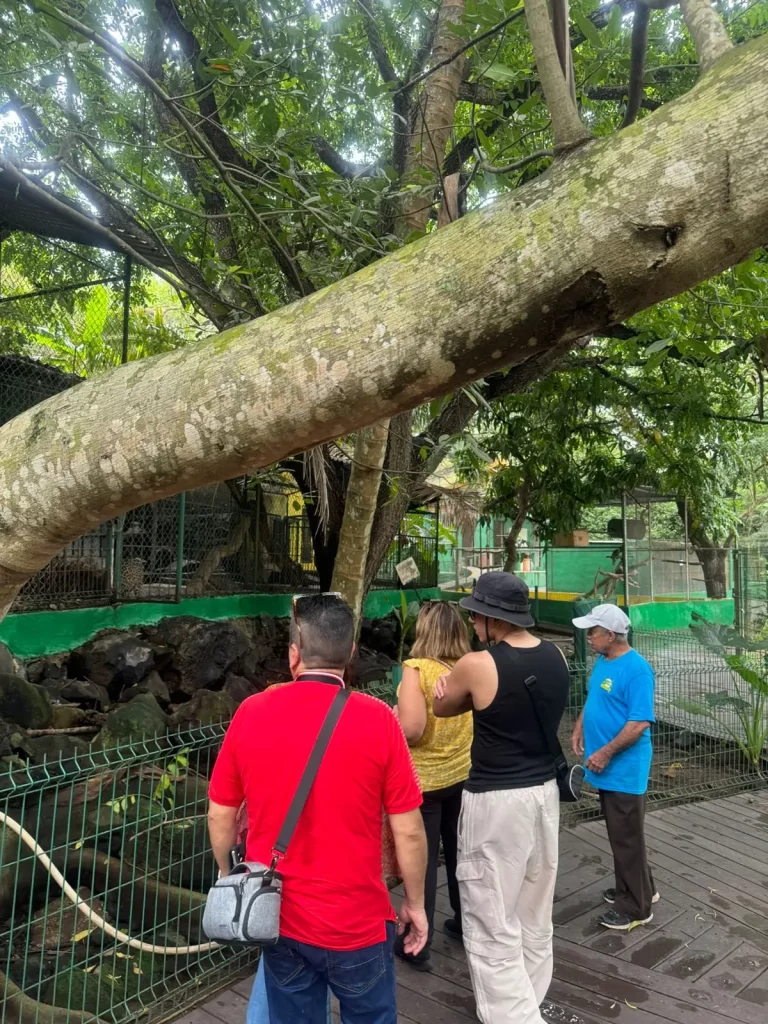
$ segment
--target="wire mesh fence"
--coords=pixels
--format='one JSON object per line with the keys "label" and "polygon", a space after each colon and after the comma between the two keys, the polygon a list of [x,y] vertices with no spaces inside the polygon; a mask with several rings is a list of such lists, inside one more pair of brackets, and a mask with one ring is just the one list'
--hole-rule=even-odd
{"label": "wire mesh fence", "polygon": [[[0,990],[3,1024],[79,1024],[86,1021],[121,1022],[164,1019],[242,971],[252,960],[254,951],[209,947],[201,929],[204,895],[217,874],[206,831],[207,781],[225,726],[213,725],[161,739],[147,740],[109,752],[91,752],[37,766],[10,766],[0,780]],[[57,869],[69,887],[66,893],[53,876]],[[15,822],[26,831],[26,842],[18,836]]]}

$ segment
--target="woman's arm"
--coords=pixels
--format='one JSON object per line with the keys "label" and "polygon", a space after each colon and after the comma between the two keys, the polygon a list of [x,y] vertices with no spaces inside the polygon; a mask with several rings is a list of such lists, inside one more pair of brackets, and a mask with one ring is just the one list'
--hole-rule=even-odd
{"label": "woman's arm", "polygon": [[403,670],[403,676],[398,693],[398,712],[400,723],[408,743],[412,745],[418,742],[423,736],[427,723],[427,714],[426,701],[420,685],[420,674],[418,669],[406,665]]}

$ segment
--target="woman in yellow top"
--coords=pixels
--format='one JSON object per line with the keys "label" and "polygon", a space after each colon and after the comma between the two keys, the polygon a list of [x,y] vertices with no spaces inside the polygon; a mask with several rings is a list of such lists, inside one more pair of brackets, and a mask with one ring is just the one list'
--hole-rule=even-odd
{"label": "woman in yellow top", "polygon": [[433,712],[434,686],[438,679],[470,650],[467,631],[456,604],[434,600],[423,605],[417,618],[415,639],[410,658],[404,662],[402,680],[398,692],[398,712],[401,724],[410,748],[423,793],[422,813],[427,837],[428,861],[425,883],[425,907],[429,923],[430,941],[416,959],[405,954],[400,943],[396,945],[396,954],[420,970],[431,970],[429,950],[432,935],[436,900],[439,850],[442,841],[448,878],[449,897],[454,916],[445,922],[445,931],[458,940],[462,936],[459,892],[456,877],[457,831],[464,783],[468,777],[473,730],[471,712],[452,719],[437,719]]}

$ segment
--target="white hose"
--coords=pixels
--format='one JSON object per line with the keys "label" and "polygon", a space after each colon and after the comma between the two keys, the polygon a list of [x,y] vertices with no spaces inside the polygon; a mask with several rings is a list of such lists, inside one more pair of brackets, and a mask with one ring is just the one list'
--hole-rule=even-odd
{"label": "white hose", "polygon": [[91,923],[119,942],[126,944],[131,948],[146,953],[165,955],[182,955],[202,953],[218,948],[218,944],[214,942],[185,946],[161,946],[135,939],[116,929],[108,923],[84,902],[63,876],[56,866],[30,833],[14,819],[0,811],[0,821],[7,825],[36,856],[43,866],[62,890],[64,894]]}

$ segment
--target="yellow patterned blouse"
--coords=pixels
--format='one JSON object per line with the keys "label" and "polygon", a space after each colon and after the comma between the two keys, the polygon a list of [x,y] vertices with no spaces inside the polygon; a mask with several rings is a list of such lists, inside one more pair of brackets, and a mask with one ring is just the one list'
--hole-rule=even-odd
{"label": "yellow patterned blouse", "polygon": [[468,778],[470,766],[470,754],[473,735],[473,722],[471,713],[447,719],[436,718],[433,711],[434,687],[439,677],[449,670],[444,663],[425,658],[405,660],[404,666],[418,669],[420,685],[425,698],[427,714],[427,722],[422,738],[410,747],[423,793],[438,790],[464,781]]}

